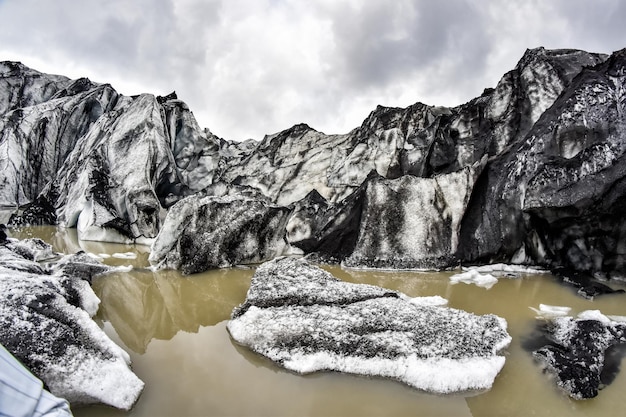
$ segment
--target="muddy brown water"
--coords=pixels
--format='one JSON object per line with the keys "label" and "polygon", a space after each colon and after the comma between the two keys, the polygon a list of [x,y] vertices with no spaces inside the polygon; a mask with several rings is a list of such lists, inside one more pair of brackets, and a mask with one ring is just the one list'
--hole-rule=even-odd
{"label": "muddy brown water", "polygon": [[[604,296],[592,301],[581,298],[550,275],[525,275],[514,279],[503,278],[489,290],[474,285],[449,283],[451,272],[388,272],[347,270],[337,266],[324,266],[334,275],[346,281],[372,284],[401,291],[412,297],[439,295],[449,300],[449,306],[480,314],[493,313],[506,318],[513,341],[505,353],[506,363],[490,391],[476,394],[436,395],[418,391],[390,380],[354,376],[328,372],[302,376],[289,372],[232,341],[225,326],[233,308],[244,300],[254,270],[250,268],[219,269],[186,277],[175,271],[153,272],[147,268],[148,248],[143,246],[79,242],[74,231],[47,227],[36,227],[10,231],[17,238],[38,237],[52,244],[57,251],[71,253],[81,250],[104,255],[115,255],[103,260],[109,264],[134,266],[133,271],[108,275],[94,280],[93,288],[102,301],[96,320],[111,338],[130,353],[133,371],[147,384],[143,393],[130,413],[102,406],[81,407],[73,410],[76,416],[427,416],[614,416],[626,414],[626,372],[619,372],[612,384],[605,387],[595,399],[581,401],[571,400],[559,390],[549,376],[542,371],[522,345],[535,326],[535,314],[530,308],[545,304],[572,307],[572,315],[591,308],[610,315],[626,315],[626,294]],[[136,259],[126,259],[129,252],[135,255]]]}

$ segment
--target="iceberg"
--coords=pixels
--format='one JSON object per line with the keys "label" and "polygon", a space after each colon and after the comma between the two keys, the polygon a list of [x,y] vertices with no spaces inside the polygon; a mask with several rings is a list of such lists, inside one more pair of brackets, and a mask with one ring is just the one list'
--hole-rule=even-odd
{"label": "iceberg", "polygon": [[292,371],[303,374],[319,371],[336,371],[360,375],[391,378],[418,389],[438,393],[449,393],[489,389],[505,362],[505,357],[497,354],[509,345],[511,339],[506,330],[506,320],[494,315],[479,316],[467,312],[433,304],[443,304],[441,298],[427,300],[412,299],[401,293],[370,285],[346,283],[302,259],[282,258],[265,263],[258,268],[252,280],[245,302],[234,309],[227,327],[234,340]]}

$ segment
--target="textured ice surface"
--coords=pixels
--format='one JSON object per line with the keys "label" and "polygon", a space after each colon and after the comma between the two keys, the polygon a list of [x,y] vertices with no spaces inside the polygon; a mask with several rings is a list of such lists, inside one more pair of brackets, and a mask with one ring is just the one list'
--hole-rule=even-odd
{"label": "textured ice surface", "polygon": [[550,318],[564,316],[568,315],[571,311],[571,307],[563,306],[556,306],[543,304],[539,304],[539,308],[529,307],[532,310],[537,314],[537,317]]}
{"label": "textured ice surface", "polygon": [[[173,210],[173,204],[194,193],[219,197],[238,194],[295,210],[285,229],[275,230],[302,252],[355,267],[407,269],[439,268],[492,260],[622,274],[626,260],[620,245],[626,228],[622,213],[625,146],[624,49],[609,57],[584,51],[528,49],[515,68],[503,76],[495,89],[486,89],[480,96],[452,109],[419,103],[403,108],[377,106],[360,125],[346,134],[328,135],[301,123],[260,140],[234,144],[199,128],[189,108],[173,94],[161,98],[146,94],[128,97],[119,94],[108,85],[39,74],[17,63],[0,63],[4,90],[0,90],[0,204],[31,203],[14,221],[19,224],[57,223],[69,227],[78,226],[80,239],[147,243],[156,237],[166,210]],[[198,258],[185,260],[194,269],[234,263],[231,247],[219,246],[221,260],[201,266]],[[327,202],[327,207],[316,211],[299,203],[314,193]],[[234,252],[242,254],[254,238],[242,237],[243,245]],[[194,257],[194,251],[185,251],[184,256]],[[230,234],[243,236],[247,229]]]}
{"label": "textured ice surface", "polygon": [[368,182],[359,235],[354,253],[344,262],[349,267],[398,268],[439,268],[453,265],[457,247],[460,225],[476,179],[486,160],[460,171],[431,178],[420,178],[406,176],[393,180],[380,179]]}
{"label": "textured ice surface", "polygon": [[129,356],[106,336],[102,329],[90,318],[98,309],[99,300],[87,281],[92,275],[109,269],[84,254],[66,256],[56,263],[43,266],[11,250],[8,245],[0,245],[0,342],[39,378],[43,381],[53,394],[67,399],[73,404],[103,403],[122,409],[129,409],[137,399],[144,385],[129,368]]}
{"label": "textured ice surface", "polygon": [[418,297],[410,298],[409,301],[414,304],[424,306],[444,306],[448,304],[448,300],[440,296],[426,296],[422,297]]}
{"label": "textured ice surface", "polygon": [[160,268],[180,269],[185,273],[201,272],[210,268],[232,266],[237,264],[256,263],[271,259],[288,251],[288,246],[284,238],[286,223],[288,219],[289,210],[283,207],[274,206],[264,201],[239,196],[205,197],[194,195],[180,201],[169,211],[162,228],[153,245],[149,259],[152,264]]}
{"label": "textured ice surface", "polygon": [[[583,399],[592,398],[598,395],[598,390],[608,383],[604,370],[607,365],[606,359],[609,348],[626,343],[626,323],[613,320],[597,310],[589,310],[580,313],[577,317],[555,317],[548,319],[542,328],[545,337],[550,343],[534,351],[533,356],[555,377],[557,385],[565,391],[571,397],[575,399]],[[619,369],[619,361],[617,369],[612,371],[616,373]],[[555,311],[554,307],[545,309]]]}
{"label": "textured ice surface", "polygon": [[[345,283],[301,259],[284,258],[265,263],[258,268],[253,278],[245,302],[234,310],[227,327],[232,337],[238,342],[267,357],[288,369],[301,373],[320,371],[337,371],[362,375],[387,377],[398,380],[419,389],[440,393],[489,389],[506,359],[497,353],[507,347],[511,340],[504,319],[491,315],[481,316],[409,298],[401,293],[370,285]],[[441,305],[442,298],[430,301]]]}
{"label": "textured ice surface", "polygon": [[59,255],[52,250],[52,246],[38,238],[30,238],[21,240],[8,238],[5,245],[13,252],[29,260],[36,261],[43,261],[54,258]]}

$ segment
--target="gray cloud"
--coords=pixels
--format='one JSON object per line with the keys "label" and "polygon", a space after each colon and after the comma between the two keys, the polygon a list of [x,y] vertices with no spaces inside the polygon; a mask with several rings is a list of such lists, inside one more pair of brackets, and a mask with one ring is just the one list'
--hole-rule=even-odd
{"label": "gray cloud", "polygon": [[313,0],[305,2],[294,0],[86,0],[0,0],[0,59],[16,59],[43,71],[65,74],[72,77],[87,76],[96,81],[110,83],[125,94],[144,92],[164,94],[174,90],[190,105],[201,125],[228,139],[259,138],[303,121],[328,133],[342,133],[358,125],[376,105],[405,106],[417,101],[441,105],[457,105],[474,97],[487,87],[493,87],[504,73],[513,68],[525,49],[542,45],[551,48],[577,48],[607,53],[624,47],[626,3],[618,0],[554,0],[550,1],[420,0]]}
{"label": "gray cloud", "polygon": [[479,71],[484,63],[484,50],[488,41],[482,28],[482,17],[473,5],[462,0],[450,1],[415,1],[375,2],[368,8],[335,16],[335,33],[342,47],[339,51],[341,60],[347,68],[347,75],[353,77],[359,87],[384,84],[397,77],[402,77],[424,69],[440,66],[441,62],[452,62],[462,66],[465,71]]}

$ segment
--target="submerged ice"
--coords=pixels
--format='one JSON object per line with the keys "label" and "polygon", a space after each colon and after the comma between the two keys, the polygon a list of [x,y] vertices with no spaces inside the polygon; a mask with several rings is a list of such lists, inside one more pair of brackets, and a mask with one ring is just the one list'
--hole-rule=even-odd
{"label": "submerged ice", "polygon": [[419,389],[440,393],[488,389],[503,366],[506,358],[497,354],[511,342],[504,319],[493,315],[479,316],[459,310],[440,306],[443,299],[418,300],[410,298],[401,293],[369,285],[345,283],[301,259],[283,258],[262,264],[256,271],[244,303],[235,309],[227,326],[233,339],[288,369],[300,373],[320,371],[337,371],[361,375],[392,378]]}

